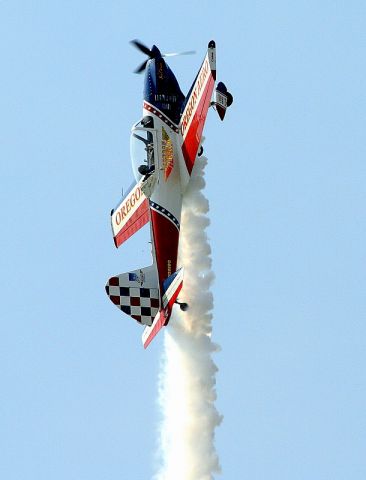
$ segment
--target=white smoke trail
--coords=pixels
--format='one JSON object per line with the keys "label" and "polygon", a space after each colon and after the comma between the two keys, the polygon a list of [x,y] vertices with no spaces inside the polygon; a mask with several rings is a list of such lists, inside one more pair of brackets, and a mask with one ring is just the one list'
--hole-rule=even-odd
{"label": "white smoke trail", "polygon": [[163,357],[159,389],[159,401],[163,417],[160,432],[160,453],[162,465],[154,479],[159,480],[213,480],[213,474],[220,472],[219,460],[214,445],[215,428],[220,424],[222,418],[218,413],[214,404],[216,398],[215,383],[216,366],[211,355],[220,348],[211,341],[211,328],[213,299],[210,287],[214,277],[211,267],[211,251],[205,230],[209,223],[207,215],[209,208],[208,202],[202,192],[205,185],[203,175],[207,160],[201,156],[196,162],[191,180],[183,202],[180,245],[180,265],[185,267],[183,289],[179,297],[190,305],[188,311],[180,312],[177,308],[165,332]]}

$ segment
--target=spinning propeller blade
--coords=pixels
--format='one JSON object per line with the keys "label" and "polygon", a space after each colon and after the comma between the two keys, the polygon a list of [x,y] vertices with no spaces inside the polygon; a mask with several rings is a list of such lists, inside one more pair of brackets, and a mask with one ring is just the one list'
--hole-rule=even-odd
{"label": "spinning propeller blade", "polygon": [[171,57],[175,56],[188,55],[194,54],[197,52],[195,51],[184,51],[186,52],[181,52],[167,53],[163,54],[163,57]]}
{"label": "spinning propeller blade", "polygon": [[147,63],[150,60],[147,60],[143,62],[139,67],[134,70],[134,73],[139,74],[143,72],[145,70]]}
{"label": "spinning propeller blade", "polygon": [[136,48],[151,58],[153,58],[153,56],[152,51],[138,40],[136,39],[135,39],[130,42],[130,43],[136,47],[134,48]]}
{"label": "spinning propeller blade", "polygon": [[130,43],[136,48],[143,53],[149,57],[146,61],[141,64],[138,68],[134,70],[134,73],[141,73],[144,71],[149,60],[150,59],[165,57],[170,57],[184,55],[188,55],[196,53],[195,51],[176,52],[172,53],[161,54],[158,48],[154,45],[152,49],[150,49],[144,45],[140,40],[134,39]]}

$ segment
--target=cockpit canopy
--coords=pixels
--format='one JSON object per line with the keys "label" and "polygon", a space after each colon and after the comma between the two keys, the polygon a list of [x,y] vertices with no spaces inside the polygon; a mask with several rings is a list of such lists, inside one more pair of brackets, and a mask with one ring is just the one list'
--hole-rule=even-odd
{"label": "cockpit canopy", "polygon": [[155,131],[153,128],[153,121],[152,117],[146,116],[132,128],[130,140],[130,152],[134,175],[138,182],[146,173],[154,170],[155,166],[155,154],[156,136]]}

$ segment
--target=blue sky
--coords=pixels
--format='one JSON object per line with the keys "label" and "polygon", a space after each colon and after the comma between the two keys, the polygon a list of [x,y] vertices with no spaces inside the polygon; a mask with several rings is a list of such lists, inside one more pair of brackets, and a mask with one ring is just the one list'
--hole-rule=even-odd
{"label": "blue sky", "polygon": [[222,478],[363,480],[366,475],[365,446],[365,305],[365,205],[366,197],[365,98],[366,4],[360,1],[330,1],[186,2],[128,3],[115,1],[30,1],[4,0],[0,2],[1,75],[0,80],[1,269],[2,273],[0,339],[0,476],[9,480],[150,478],[155,471],[156,429],[160,418],[156,403],[157,379],[162,344],[159,338],[146,353],[140,345],[140,329],[111,305],[103,289],[108,276],[147,264],[150,250],[143,232],[118,251],[114,250],[108,214],[133,177],[129,159],[129,129],[142,113],[142,78],[131,72],[144,59],[127,42],[136,37],[165,51],[197,50],[197,56],[170,59],[169,63],[187,93],[211,38],[216,40],[218,78],[226,82],[235,99],[223,125],[212,111],[206,124],[207,190],[211,208],[209,235],[213,252],[215,312],[213,339],[223,348],[215,357],[219,370],[217,377],[218,409],[225,419],[217,431],[217,448],[223,469]]}

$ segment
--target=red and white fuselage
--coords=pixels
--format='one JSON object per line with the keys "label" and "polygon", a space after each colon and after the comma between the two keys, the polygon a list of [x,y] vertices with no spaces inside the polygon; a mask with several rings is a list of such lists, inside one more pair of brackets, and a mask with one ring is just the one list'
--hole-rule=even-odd
{"label": "red and white fuselage", "polygon": [[[181,93],[175,86],[176,79],[161,56],[154,59],[148,69],[145,91],[155,79],[155,84],[145,95],[142,120],[133,126],[131,134],[131,152],[137,183],[112,213],[111,219],[115,245],[118,247],[146,223],[150,222],[153,262],[152,266],[110,278],[106,287],[109,297],[119,308],[146,326],[143,336],[143,343],[146,348],[161,327],[168,323],[173,307],[183,283],[183,269],[179,269],[177,264],[182,203],[183,196],[190,179],[195,162],[201,146],[202,134],[215,83],[216,73],[216,53],[215,44],[212,40],[208,47],[207,53],[190,91],[186,98],[181,98]],[[177,111],[179,100],[182,105],[178,116]]]}

